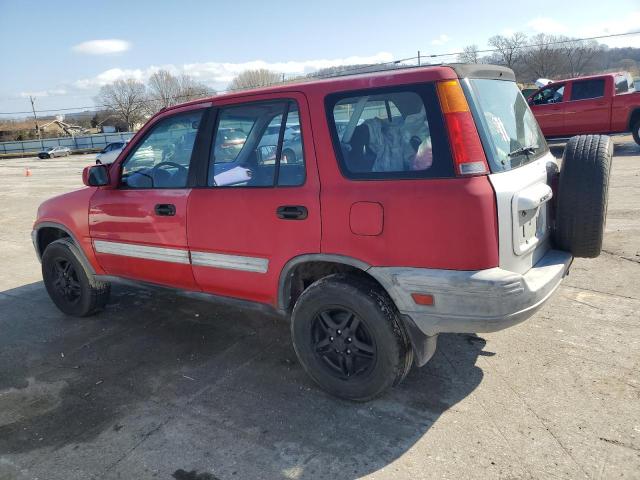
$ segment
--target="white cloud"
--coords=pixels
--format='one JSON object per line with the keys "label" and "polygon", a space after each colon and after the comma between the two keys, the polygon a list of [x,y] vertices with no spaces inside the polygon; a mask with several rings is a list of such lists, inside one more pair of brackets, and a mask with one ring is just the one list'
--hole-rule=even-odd
{"label": "white cloud", "polygon": [[436,38],[430,41],[431,45],[439,46],[444,44],[450,41],[450,37],[449,36],[445,34],[441,34]]}
{"label": "white cloud", "polygon": [[31,96],[36,97],[62,96],[67,95],[67,90],[62,88],[54,89],[26,92],[20,92],[20,97],[27,98]]}
{"label": "white cloud", "polygon": [[552,18],[546,17],[536,17],[526,25],[538,33],[555,34],[563,34],[567,32],[568,28],[563,24]]}
{"label": "white cloud", "polygon": [[126,51],[130,49],[131,45],[130,43],[124,40],[116,39],[106,39],[104,40],[94,40],[83,42],[72,47],[72,50],[78,53],[94,55],[100,55],[118,53]]}
{"label": "white cloud", "polygon": [[382,52],[369,56],[355,56],[340,58],[282,62],[268,62],[260,60],[236,63],[226,62],[208,62],[179,65],[169,65],[152,66],[142,69],[125,69],[115,68],[104,71],[94,77],[81,79],[72,84],[79,89],[94,89],[121,79],[131,78],[144,82],[155,72],[162,69],[167,70],[174,74],[185,73],[204,83],[222,90],[236,75],[245,70],[265,68],[289,76],[311,73],[320,69],[348,65],[371,64],[393,61],[393,54],[386,52]]}
{"label": "white cloud", "polygon": [[[640,10],[632,12],[629,12],[615,20],[599,22],[579,29],[576,36],[581,37],[591,37],[612,34],[625,33],[639,30],[640,20]],[[612,47],[637,47],[640,43],[640,35],[626,35],[622,36],[600,39],[598,41]]]}

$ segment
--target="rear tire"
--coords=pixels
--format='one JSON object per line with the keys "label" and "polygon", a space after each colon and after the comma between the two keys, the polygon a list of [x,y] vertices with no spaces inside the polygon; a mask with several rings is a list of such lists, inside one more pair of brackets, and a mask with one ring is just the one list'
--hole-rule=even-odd
{"label": "rear tire", "polygon": [[364,278],[343,274],[333,274],[316,281],[303,292],[296,302],[292,315],[291,330],[295,351],[304,369],[318,385],[332,395],[352,401],[366,401],[376,397],[400,382],[411,368],[413,360],[413,351],[395,306],[389,297],[377,284]]}
{"label": "rear tire", "polygon": [[559,179],[555,237],[555,243],[559,248],[570,252],[576,257],[595,258],[601,253],[608,202],[608,190],[613,144],[609,136],[601,135],[582,135],[571,138],[566,145]]}
{"label": "rear tire", "polygon": [[68,240],[61,239],[53,242],[47,246],[42,257],[42,273],[45,286],[52,301],[65,314],[78,317],[83,317],[92,315],[103,309],[109,299],[110,291],[110,284],[89,279],[83,266],[69,247]]}
{"label": "rear tire", "polygon": [[636,121],[632,127],[632,133],[634,141],[639,145],[640,145],[640,119]]}

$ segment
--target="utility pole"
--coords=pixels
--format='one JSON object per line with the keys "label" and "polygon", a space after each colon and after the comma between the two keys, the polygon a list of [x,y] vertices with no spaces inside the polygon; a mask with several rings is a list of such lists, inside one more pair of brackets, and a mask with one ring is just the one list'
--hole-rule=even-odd
{"label": "utility pole", "polygon": [[417,58],[418,64],[418,66],[421,66],[421,54],[419,49],[418,52]]}
{"label": "utility pole", "polygon": [[39,139],[41,139],[40,131],[38,125],[38,121],[36,113],[34,104],[34,100],[33,96],[30,96],[30,102],[31,102],[34,119],[35,127],[38,138]]}

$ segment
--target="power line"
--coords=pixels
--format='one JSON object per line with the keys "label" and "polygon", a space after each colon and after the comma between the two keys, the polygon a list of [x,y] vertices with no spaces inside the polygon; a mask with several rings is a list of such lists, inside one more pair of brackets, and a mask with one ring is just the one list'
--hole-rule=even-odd
{"label": "power line", "polygon": [[[427,58],[438,58],[463,55],[464,51],[438,54],[424,54],[418,51],[418,55],[390,61],[364,65],[343,69],[336,73],[312,73],[305,76],[295,76],[288,79],[282,74],[283,80],[276,82],[252,86],[251,89],[284,84],[294,80],[332,78],[361,73],[371,73],[380,70],[372,70],[383,66],[401,65],[405,67],[415,67],[424,65],[402,65],[406,62],[414,60],[421,60]],[[571,43],[634,35],[639,35],[640,31],[629,32],[578,38],[570,38],[543,43],[515,46],[512,50],[518,50]],[[22,114],[89,110],[100,111],[110,108],[108,104],[98,105],[29,111],[0,112],[0,115],[17,115]],[[246,89],[239,88],[216,91],[214,94],[232,93]],[[195,99],[200,93],[192,93],[172,98],[177,99],[184,98]],[[498,52],[499,48],[476,50],[475,52],[480,54]],[[142,105],[158,101],[155,99],[146,99],[133,103]],[[211,92],[201,92],[204,98]],[[431,64],[423,64],[428,67]]]}

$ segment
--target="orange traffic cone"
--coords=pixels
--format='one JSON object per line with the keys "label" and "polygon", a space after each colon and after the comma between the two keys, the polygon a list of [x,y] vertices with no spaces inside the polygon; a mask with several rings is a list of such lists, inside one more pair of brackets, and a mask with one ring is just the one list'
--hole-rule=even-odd
{"label": "orange traffic cone", "polygon": [[26,167],[25,172],[25,176],[27,177],[32,176],[32,173],[29,167]]}

